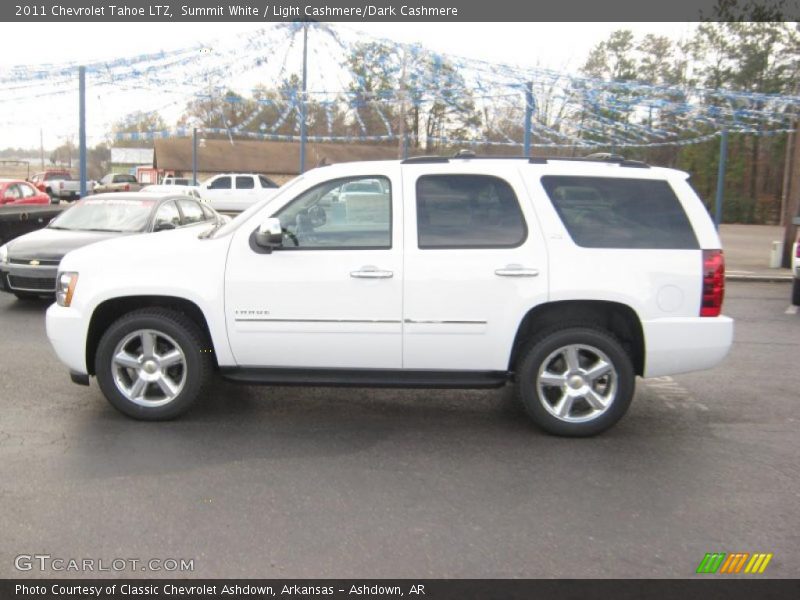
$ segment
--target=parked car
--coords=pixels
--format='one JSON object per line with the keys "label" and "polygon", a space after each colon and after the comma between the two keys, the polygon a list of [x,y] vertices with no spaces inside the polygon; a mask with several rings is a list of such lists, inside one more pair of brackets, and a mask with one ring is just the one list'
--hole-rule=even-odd
{"label": "parked car", "polygon": [[[80,181],[72,178],[72,176],[68,170],[53,169],[34,174],[29,180],[38,190],[47,194],[54,203],[60,200],[72,200],[80,198]],[[87,183],[87,190],[91,191],[94,185],[92,180]]]}
{"label": "parked car", "polygon": [[56,288],[56,274],[59,263],[67,252],[105,239],[213,223],[221,218],[209,207],[184,195],[115,193],[81,200],[65,210],[42,229],[20,236],[0,247],[0,288],[21,298],[53,295]]}
{"label": "parked car", "polygon": [[196,186],[173,184],[166,185],[162,184],[144,186],[139,192],[150,193],[160,193],[183,194],[205,202],[201,197],[199,192]]}
{"label": "parked car", "polygon": [[263,175],[244,173],[234,173],[217,175],[203,182],[198,186],[201,197],[210,203],[216,211],[234,213],[243,211],[261,200],[272,198],[277,192],[279,188],[278,184]]}
{"label": "parked car", "polygon": [[7,204],[0,207],[0,245],[27,233],[43,228],[55,217],[65,209],[61,206],[53,205]]}
{"label": "parked car", "polygon": [[[794,277],[792,291],[792,303],[795,305],[800,306],[800,233],[797,239],[793,245],[792,254],[791,270]],[[800,226],[800,215],[793,220],[793,224]]]}
{"label": "parked car", "polygon": [[[515,382],[520,399],[535,422],[549,432],[569,436],[594,435],[608,428],[625,415],[634,394],[636,376],[653,377],[711,368],[722,360],[732,344],[733,320],[722,315],[724,260],[717,231],[684,173],[623,160],[610,162],[551,159],[486,160],[461,157],[339,164],[307,172],[226,225],[203,233],[169,232],[148,241],[121,238],[71,252],[62,260],[57,281],[57,302],[47,312],[47,336],[76,383],[88,384],[92,375],[113,407],[134,418],[152,420],[173,418],[189,409],[215,371],[231,381],[267,384],[486,388]],[[344,211],[329,211],[320,205],[356,184],[378,180],[382,191]]]}
{"label": "parked car", "polygon": [[51,200],[49,195],[39,190],[30,183],[21,180],[13,179],[0,179],[0,205],[41,204],[50,204]]}
{"label": "parked car", "polygon": [[137,192],[143,187],[136,179],[133,175],[121,173],[109,173],[102,178],[93,188],[93,193],[97,194],[113,192]]}

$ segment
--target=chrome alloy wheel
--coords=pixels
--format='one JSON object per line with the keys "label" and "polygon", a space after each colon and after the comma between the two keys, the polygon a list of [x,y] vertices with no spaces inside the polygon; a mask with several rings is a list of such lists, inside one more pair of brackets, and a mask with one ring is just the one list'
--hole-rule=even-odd
{"label": "chrome alloy wheel", "polygon": [[551,353],[542,363],[537,376],[536,387],[539,401],[548,412],[562,421],[574,423],[590,421],[605,413],[614,401],[617,392],[618,374],[613,364],[606,354],[592,346],[580,344],[571,344],[560,348]]}
{"label": "chrome alloy wheel", "polygon": [[185,385],[187,373],[185,354],[175,340],[161,332],[149,329],[133,331],[123,338],[117,345],[114,351],[112,361],[112,372],[114,381],[119,392],[131,402],[144,407],[158,407],[169,403],[179,395]]}

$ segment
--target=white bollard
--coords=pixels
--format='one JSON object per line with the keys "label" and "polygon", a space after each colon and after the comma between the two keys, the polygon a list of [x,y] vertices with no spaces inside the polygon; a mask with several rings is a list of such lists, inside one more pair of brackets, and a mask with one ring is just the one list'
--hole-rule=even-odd
{"label": "white bollard", "polygon": [[780,268],[782,260],[783,248],[783,241],[773,241],[770,256],[769,267],[775,269]]}

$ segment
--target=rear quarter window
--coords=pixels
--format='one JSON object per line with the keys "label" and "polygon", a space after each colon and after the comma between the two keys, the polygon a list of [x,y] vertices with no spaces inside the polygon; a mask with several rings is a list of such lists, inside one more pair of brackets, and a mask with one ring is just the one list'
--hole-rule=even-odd
{"label": "rear quarter window", "polygon": [[555,209],[573,240],[579,246],[590,248],[654,249],[699,249],[696,236],[679,200],[669,183],[661,180],[568,176],[543,176],[541,182]]}

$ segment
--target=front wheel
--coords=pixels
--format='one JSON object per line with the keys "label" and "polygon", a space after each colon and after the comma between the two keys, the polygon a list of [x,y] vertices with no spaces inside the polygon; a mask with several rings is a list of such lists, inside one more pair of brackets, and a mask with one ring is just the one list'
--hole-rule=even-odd
{"label": "front wheel", "polygon": [[211,355],[204,335],[195,323],[179,312],[165,309],[148,308],[135,311],[121,317],[110,326],[99,342],[95,363],[95,370],[99,385],[104,395],[115,408],[133,418],[144,420],[165,420],[174,418],[187,411],[201,393],[212,372]]}
{"label": "front wheel", "polygon": [[606,430],[622,418],[631,403],[635,388],[635,375],[630,356],[616,339],[608,332],[587,327],[574,327],[551,332],[531,341],[517,364],[517,384],[519,396],[529,415],[538,426],[552,434],[575,437],[592,436]]}

